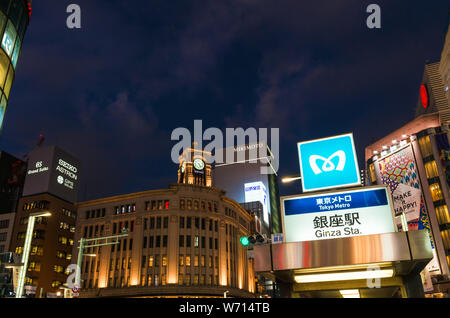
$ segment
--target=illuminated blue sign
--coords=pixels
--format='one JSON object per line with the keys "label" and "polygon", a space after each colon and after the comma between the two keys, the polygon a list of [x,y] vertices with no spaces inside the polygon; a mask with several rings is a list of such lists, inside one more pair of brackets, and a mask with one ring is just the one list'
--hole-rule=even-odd
{"label": "illuminated blue sign", "polygon": [[332,137],[297,143],[298,148],[303,190],[304,192],[357,185],[360,185],[360,173],[352,133]]}

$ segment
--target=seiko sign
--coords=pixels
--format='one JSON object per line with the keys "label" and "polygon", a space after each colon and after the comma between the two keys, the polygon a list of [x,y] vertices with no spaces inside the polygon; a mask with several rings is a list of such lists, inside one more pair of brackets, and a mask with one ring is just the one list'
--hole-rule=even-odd
{"label": "seiko sign", "polygon": [[299,159],[303,190],[304,192],[349,186],[360,185],[360,173],[352,134],[346,134],[337,136],[298,143]]}
{"label": "seiko sign", "polygon": [[37,149],[31,152],[29,161],[30,163],[25,181],[24,190],[24,195],[30,195],[42,193],[50,193],[71,202],[76,202],[78,189],[80,162],[73,157],[57,147],[52,146]]}

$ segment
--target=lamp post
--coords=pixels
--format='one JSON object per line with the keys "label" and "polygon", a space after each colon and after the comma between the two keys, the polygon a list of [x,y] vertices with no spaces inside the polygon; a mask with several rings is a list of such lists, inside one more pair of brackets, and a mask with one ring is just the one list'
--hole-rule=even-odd
{"label": "lamp post", "polygon": [[22,261],[21,259],[22,266],[20,270],[17,289],[16,298],[22,298],[23,294],[24,287],[26,274],[28,265],[29,256],[33,235],[35,220],[38,217],[44,217],[51,216],[51,213],[48,211],[44,211],[40,212],[36,212],[29,215],[24,247],[22,257]]}

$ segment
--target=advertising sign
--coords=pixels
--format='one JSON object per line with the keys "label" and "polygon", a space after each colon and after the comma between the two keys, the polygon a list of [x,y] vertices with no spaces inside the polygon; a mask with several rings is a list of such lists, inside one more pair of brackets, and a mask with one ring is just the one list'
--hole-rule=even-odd
{"label": "advertising sign", "polygon": [[352,133],[332,137],[297,143],[300,165],[300,170],[303,189],[303,192],[358,185],[360,185],[360,171],[358,165],[355,147]]}
{"label": "advertising sign", "polygon": [[23,194],[24,196],[42,193],[50,193],[70,202],[76,202],[78,193],[79,177],[80,162],[72,156],[55,146],[52,146],[35,149],[30,155],[28,163],[28,169],[26,174]]}
{"label": "advertising sign", "polygon": [[244,185],[245,199],[245,203],[258,201],[262,203],[263,209],[263,214],[264,222],[269,225],[268,204],[268,196],[266,188],[263,182],[259,181],[258,182],[246,183]]}
{"label": "advertising sign", "polygon": [[[410,144],[395,152],[374,162],[376,179],[378,184],[383,184],[388,185],[393,198],[394,210],[396,215],[405,214],[407,221],[409,230],[413,230],[429,228],[428,219],[426,209],[422,195],[417,167],[414,156],[412,145]],[[397,224],[398,228],[401,229],[401,221],[398,219]]]}
{"label": "advertising sign", "polygon": [[386,186],[374,186],[360,189],[317,194],[300,195],[281,198],[283,218],[283,226],[285,242],[307,241],[386,233],[395,232],[394,220],[391,199]]}

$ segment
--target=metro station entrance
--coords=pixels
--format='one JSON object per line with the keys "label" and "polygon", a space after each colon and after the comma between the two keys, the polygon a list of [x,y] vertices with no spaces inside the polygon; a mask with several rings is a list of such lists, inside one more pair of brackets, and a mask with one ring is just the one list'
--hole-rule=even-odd
{"label": "metro station entrance", "polygon": [[305,298],[389,298],[424,297],[424,292],[420,272],[433,257],[426,230],[419,231],[400,232],[324,240],[301,242],[295,242],[254,246],[255,271],[269,279],[276,280],[282,291],[282,297]]}

